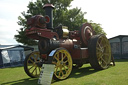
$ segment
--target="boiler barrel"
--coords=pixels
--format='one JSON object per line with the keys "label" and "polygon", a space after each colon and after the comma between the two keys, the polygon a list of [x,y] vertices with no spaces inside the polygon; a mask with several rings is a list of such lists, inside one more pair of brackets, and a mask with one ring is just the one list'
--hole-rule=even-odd
{"label": "boiler barrel", "polygon": [[45,39],[41,39],[43,40],[39,40],[38,47],[39,45],[39,49],[42,55],[43,54],[47,54],[51,52],[53,50],[57,48],[61,47],[65,48],[70,51],[73,49],[73,41],[69,39],[63,40],[53,40]]}

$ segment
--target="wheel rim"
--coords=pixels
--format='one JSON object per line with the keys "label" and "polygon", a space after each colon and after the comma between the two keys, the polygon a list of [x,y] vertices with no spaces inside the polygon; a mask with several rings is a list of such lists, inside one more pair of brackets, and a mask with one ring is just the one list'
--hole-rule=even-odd
{"label": "wheel rim", "polygon": [[27,69],[29,73],[32,77],[39,77],[41,69],[41,64],[40,53],[38,52],[33,52],[33,53],[29,55],[27,62]]}
{"label": "wheel rim", "polygon": [[111,50],[109,42],[105,36],[100,36],[96,44],[96,54],[99,65],[103,68],[107,68],[110,63],[111,57]]}
{"label": "wheel rim", "polygon": [[63,80],[61,79],[66,79],[70,74],[72,70],[72,59],[70,54],[68,54],[70,53],[63,49],[61,49],[59,50],[54,54],[52,63],[55,64],[54,76],[58,79]]}

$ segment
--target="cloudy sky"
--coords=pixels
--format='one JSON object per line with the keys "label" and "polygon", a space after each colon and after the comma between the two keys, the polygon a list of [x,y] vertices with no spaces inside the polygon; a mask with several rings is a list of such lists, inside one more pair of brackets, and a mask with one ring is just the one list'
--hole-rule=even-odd
{"label": "cloudy sky", "polygon": [[[108,39],[109,38],[119,35],[128,35],[127,28],[128,30],[128,1],[126,0],[75,0],[71,3],[72,7],[77,7],[81,8],[83,12],[87,12],[87,14],[85,16],[86,19],[91,20],[96,23],[100,23],[101,25],[101,26],[107,34]],[[35,1],[37,0],[0,0],[0,44],[4,45],[17,44],[19,44],[15,41],[14,36],[16,33],[17,35],[17,31],[15,30],[19,30],[20,26],[17,25],[18,17],[18,16],[22,14],[20,13],[27,10],[27,6],[29,2],[30,1]]]}

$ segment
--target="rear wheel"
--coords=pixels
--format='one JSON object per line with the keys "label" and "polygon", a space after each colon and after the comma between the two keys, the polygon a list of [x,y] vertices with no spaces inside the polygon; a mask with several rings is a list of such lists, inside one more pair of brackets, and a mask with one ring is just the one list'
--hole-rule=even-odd
{"label": "rear wheel", "polygon": [[40,57],[40,53],[38,52],[33,52],[27,56],[26,57],[24,63],[24,69],[27,75],[33,78],[39,77],[41,69],[42,63],[40,62],[42,62]]}
{"label": "rear wheel", "polygon": [[55,64],[54,77],[55,80],[62,80],[68,78],[68,77],[70,74],[72,70],[72,63],[73,65],[72,60],[70,53],[65,49],[63,48],[58,48],[55,54],[54,54],[52,63]]}
{"label": "rear wheel", "polygon": [[92,36],[90,40],[88,50],[89,48],[89,59],[90,63],[93,68],[98,70],[103,69],[105,69],[109,67],[111,60],[111,48],[108,40],[105,35],[96,35]]}

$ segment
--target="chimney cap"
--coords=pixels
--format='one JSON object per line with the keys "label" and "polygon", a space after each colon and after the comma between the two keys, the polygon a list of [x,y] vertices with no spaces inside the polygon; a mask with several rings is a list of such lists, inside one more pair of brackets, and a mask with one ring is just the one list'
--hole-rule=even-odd
{"label": "chimney cap", "polygon": [[49,7],[53,8],[55,7],[51,4],[46,4],[42,7],[44,8]]}

